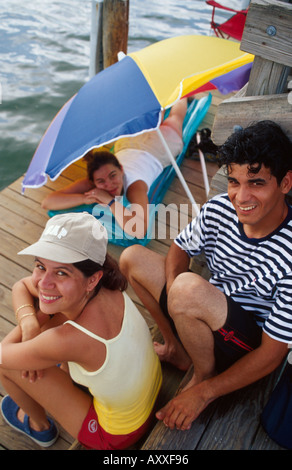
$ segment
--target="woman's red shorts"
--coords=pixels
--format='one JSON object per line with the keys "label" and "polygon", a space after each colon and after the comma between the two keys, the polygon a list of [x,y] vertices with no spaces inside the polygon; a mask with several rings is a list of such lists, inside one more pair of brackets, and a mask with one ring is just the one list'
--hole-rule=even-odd
{"label": "woman's red shorts", "polygon": [[140,439],[148,429],[151,424],[153,417],[153,412],[144,424],[134,432],[124,435],[114,435],[106,432],[99,424],[97,415],[94,406],[92,404],[79,432],[78,437],[78,441],[85,447],[89,449],[102,450],[120,450],[128,448]]}

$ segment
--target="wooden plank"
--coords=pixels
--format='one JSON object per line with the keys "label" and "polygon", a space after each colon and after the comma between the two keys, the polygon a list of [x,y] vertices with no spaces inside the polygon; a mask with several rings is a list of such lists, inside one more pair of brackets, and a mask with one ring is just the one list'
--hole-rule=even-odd
{"label": "wooden plank", "polygon": [[[198,445],[198,450],[248,450],[254,445],[254,441],[260,424],[260,416],[267,399],[273,388],[278,371],[251,385],[222,398],[218,401],[212,422],[210,422],[204,433],[204,440]],[[221,432],[224,428],[224,433]]]}
{"label": "wooden plank", "polygon": [[0,341],[2,341],[5,336],[10,332],[14,325],[6,320],[7,319],[0,318]]}
{"label": "wooden plank", "polygon": [[267,451],[272,450],[285,450],[274,441],[269,437],[261,425],[260,424],[253,443],[251,446],[250,450],[263,450]]}
{"label": "wooden plank", "polygon": [[23,261],[28,257],[24,257],[17,255],[20,250],[27,246],[21,239],[16,237],[12,237],[9,233],[1,229],[0,228],[1,248],[1,254],[13,262],[21,265],[26,268],[27,262]]}
{"label": "wooden plank", "polygon": [[[35,188],[26,188],[24,194],[24,196],[30,199],[39,203],[39,205],[42,201],[51,191],[48,187],[44,186],[40,187],[42,188],[33,189]],[[22,177],[14,181],[10,186],[10,188],[19,193],[21,193],[22,187],[22,183],[23,179]]]}
{"label": "wooden plank", "polygon": [[292,66],[292,31],[291,27],[292,21],[292,5],[274,0],[253,0],[250,4],[241,43],[242,50],[283,65]]}
{"label": "wooden plank", "polygon": [[[49,179],[48,180],[45,186],[47,188],[49,188],[56,191],[56,190],[60,190],[67,186],[71,183],[71,180],[67,178],[67,177],[63,174],[59,176],[57,180],[53,181]],[[77,179],[79,179],[78,177]]]}
{"label": "wooden plank", "polygon": [[0,206],[0,216],[2,223],[2,229],[7,232],[29,244],[34,243],[40,236],[43,230],[43,226],[37,224],[19,215],[12,212],[4,207]]}
{"label": "wooden plank", "polygon": [[33,222],[37,221],[38,224],[44,226],[48,218],[46,212],[40,207],[39,203],[36,202],[23,195],[19,194],[18,192],[14,191],[9,188],[5,188],[1,193],[0,200],[0,205],[13,212],[21,216],[25,216],[29,220]]}
{"label": "wooden plank", "polygon": [[11,289],[14,283],[20,279],[29,275],[30,275],[31,272],[20,266],[14,263],[10,260],[1,255],[0,256],[1,274],[1,278],[0,280],[3,285],[8,288]]}
{"label": "wooden plank", "polygon": [[[142,450],[194,450],[197,446],[204,433],[205,429],[215,410],[213,402],[206,410],[205,409],[193,424],[191,429],[194,429],[190,440],[190,435],[189,431],[170,430],[160,421],[158,421],[152,431],[147,438],[142,446]],[[173,396],[181,390],[191,377],[193,370],[191,367],[188,372],[184,376],[176,392],[171,395]]]}
{"label": "wooden plank", "polygon": [[209,405],[193,423],[191,429],[183,432],[166,428],[163,423],[159,422],[156,425],[142,447],[143,450],[248,450],[252,448],[254,450],[278,450],[282,448],[271,440],[262,429],[260,425],[260,415],[270,393],[274,385],[277,373],[274,373],[258,382],[219,399]]}
{"label": "wooden plank", "polygon": [[264,59],[258,56],[256,56],[252,67],[248,83],[246,89],[246,96],[267,95],[278,94],[283,93],[287,91],[287,81],[290,68],[269,60]]}
{"label": "wooden plank", "polygon": [[0,284],[0,307],[1,309],[0,316],[10,321],[11,322],[15,322],[14,313],[13,314],[11,295],[11,289],[7,287],[2,284]]}
{"label": "wooden plank", "polygon": [[[75,181],[79,179],[87,177],[87,172],[85,167],[79,166],[75,163],[71,165],[64,170],[61,176],[68,179],[69,180],[74,181]],[[68,181],[69,184],[70,181]]]}
{"label": "wooden plank", "polygon": [[253,122],[265,119],[269,119],[278,123],[292,140],[292,107],[288,100],[288,94],[275,95],[261,96],[250,96],[235,98],[231,98],[222,102],[219,107],[212,131],[212,139],[216,145],[222,145],[225,141],[232,133],[235,125],[245,127]]}
{"label": "wooden plank", "polygon": [[[20,196],[22,178],[13,183],[0,197],[0,216],[2,221],[0,235],[2,248],[0,261],[1,265],[0,292],[1,317],[0,322],[0,338],[6,334],[14,321],[14,316],[11,303],[11,288],[14,281],[31,272],[31,257],[17,255],[18,251],[28,244],[36,241],[42,231],[47,215],[40,207],[40,203],[44,197],[57,187],[65,186],[68,181],[78,179],[84,171],[84,161],[78,161],[72,167],[68,167],[56,182],[49,181],[45,187],[26,190],[24,196]],[[192,435],[188,435],[179,431],[172,431],[168,430],[166,435],[164,424],[158,423],[153,428],[160,427],[161,434],[154,433],[146,439],[145,449],[166,448],[170,450],[188,448],[198,448],[206,437],[211,447],[217,444],[210,438],[216,432],[216,439],[220,439],[224,435],[226,423],[218,412],[218,401],[210,405],[192,427]],[[0,418],[1,448],[14,449],[40,449],[25,438],[20,436],[3,423]],[[175,394],[184,374],[168,364],[163,364],[163,383],[162,404],[166,402]],[[196,199],[204,198],[204,190],[201,182],[200,163],[189,158],[183,164],[183,171],[188,178]],[[146,320],[154,339],[160,339],[159,332],[150,315],[135,294],[130,285],[127,291]],[[174,202],[178,205],[189,202],[176,178],[165,198],[165,203],[170,204]],[[164,240],[152,239],[147,248],[166,256],[172,240],[168,238]],[[51,449],[68,449],[72,441],[62,429],[61,437]],[[211,129],[216,108],[220,100],[219,95],[215,92],[214,115],[208,114],[201,127],[206,127],[206,122]],[[109,244],[108,252],[118,261],[124,248],[116,245]],[[266,448],[264,441],[266,437],[264,432],[262,436],[259,427],[256,438],[257,445]],[[215,165],[211,165],[207,162],[208,173],[211,177],[217,170]],[[205,268],[203,260],[198,260],[196,268],[200,272]],[[232,416],[236,414],[233,409]],[[234,439],[236,446],[236,435]],[[163,442],[159,443],[160,438]]]}

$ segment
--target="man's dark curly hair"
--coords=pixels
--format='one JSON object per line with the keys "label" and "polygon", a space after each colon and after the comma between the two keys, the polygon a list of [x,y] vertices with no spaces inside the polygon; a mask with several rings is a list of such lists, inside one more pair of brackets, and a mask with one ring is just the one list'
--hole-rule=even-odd
{"label": "man's dark curly hair", "polygon": [[272,121],[268,120],[264,120],[252,124],[244,129],[239,130],[233,133],[219,149],[218,154],[218,161],[220,166],[226,166],[227,172],[231,164],[249,164],[249,173],[254,174],[258,173],[263,165],[270,170],[272,175],[276,178],[279,185],[286,173],[292,170],[292,143],[279,125]]}

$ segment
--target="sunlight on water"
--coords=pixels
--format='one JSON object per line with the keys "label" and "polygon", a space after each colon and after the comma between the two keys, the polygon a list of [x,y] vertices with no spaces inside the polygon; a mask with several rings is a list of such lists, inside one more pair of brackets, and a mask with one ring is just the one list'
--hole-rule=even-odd
{"label": "sunlight on water", "polygon": [[[90,50],[91,0],[35,0],[31,3],[18,0],[8,0],[0,13],[1,26],[0,35],[0,77],[2,102],[0,106],[0,124],[1,128],[0,145],[0,189],[6,186],[24,173],[42,136],[52,119],[61,107],[88,79]],[[212,9],[202,0],[130,0],[130,10],[128,52],[142,48],[156,41],[182,34],[209,34],[209,25]]]}

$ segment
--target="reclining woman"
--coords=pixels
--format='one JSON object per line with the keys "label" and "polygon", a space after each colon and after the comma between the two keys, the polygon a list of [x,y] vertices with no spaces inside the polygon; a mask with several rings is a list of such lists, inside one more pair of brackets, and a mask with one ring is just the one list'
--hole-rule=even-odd
{"label": "reclining woman", "polygon": [[[117,141],[114,147],[114,154],[108,151],[91,151],[86,156],[88,178],[81,179],[60,190],[53,192],[43,200],[42,207],[47,210],[64,210],[80,205],[97,203],[108,206],[119,224],[125,232],[137,238],[143,238],[147,232],[148,222],[148,192],[151,185],[162,172],[165,167],[170,164],[163,145],[156,131],[151,131],[137,136],[124,138]],[[169,115],[161,125],[160,129],[174,157],[178,156],[183,147],[182,134],[182,128],[187,108],[187,99],[181,99],[172,108]],[[131,204],[130,208],[125,208],[119,201],[117,197],[124,194]],[[135,217],[135,225],[130,222]]]}
{"label": "reclining woman", "polygon": [[[13,289],[13,304],[19,324],[1,341],[2,361],[0,368],[0,380],[7,393],[1,404],[2,415],[8,424],[45,448],[52,445],[58,437],[57,427],[47,414],[58,420],[64,429],[87,448],[96,449],[124,449],[136,442],[144,434],[152,420],[153,410],[162,380],[159,360],[153,349],[151,337],[147,324],[124,291],[127,284],[116,263],[107,254],[107,236],[105,228],[91,215],[85,212],[57,215],[49,220],[39,241],[19,253],[35,256],[35,265],[32,276],[23,279],[16,283]],[[62,365],[68,363],[69,374]]]}

